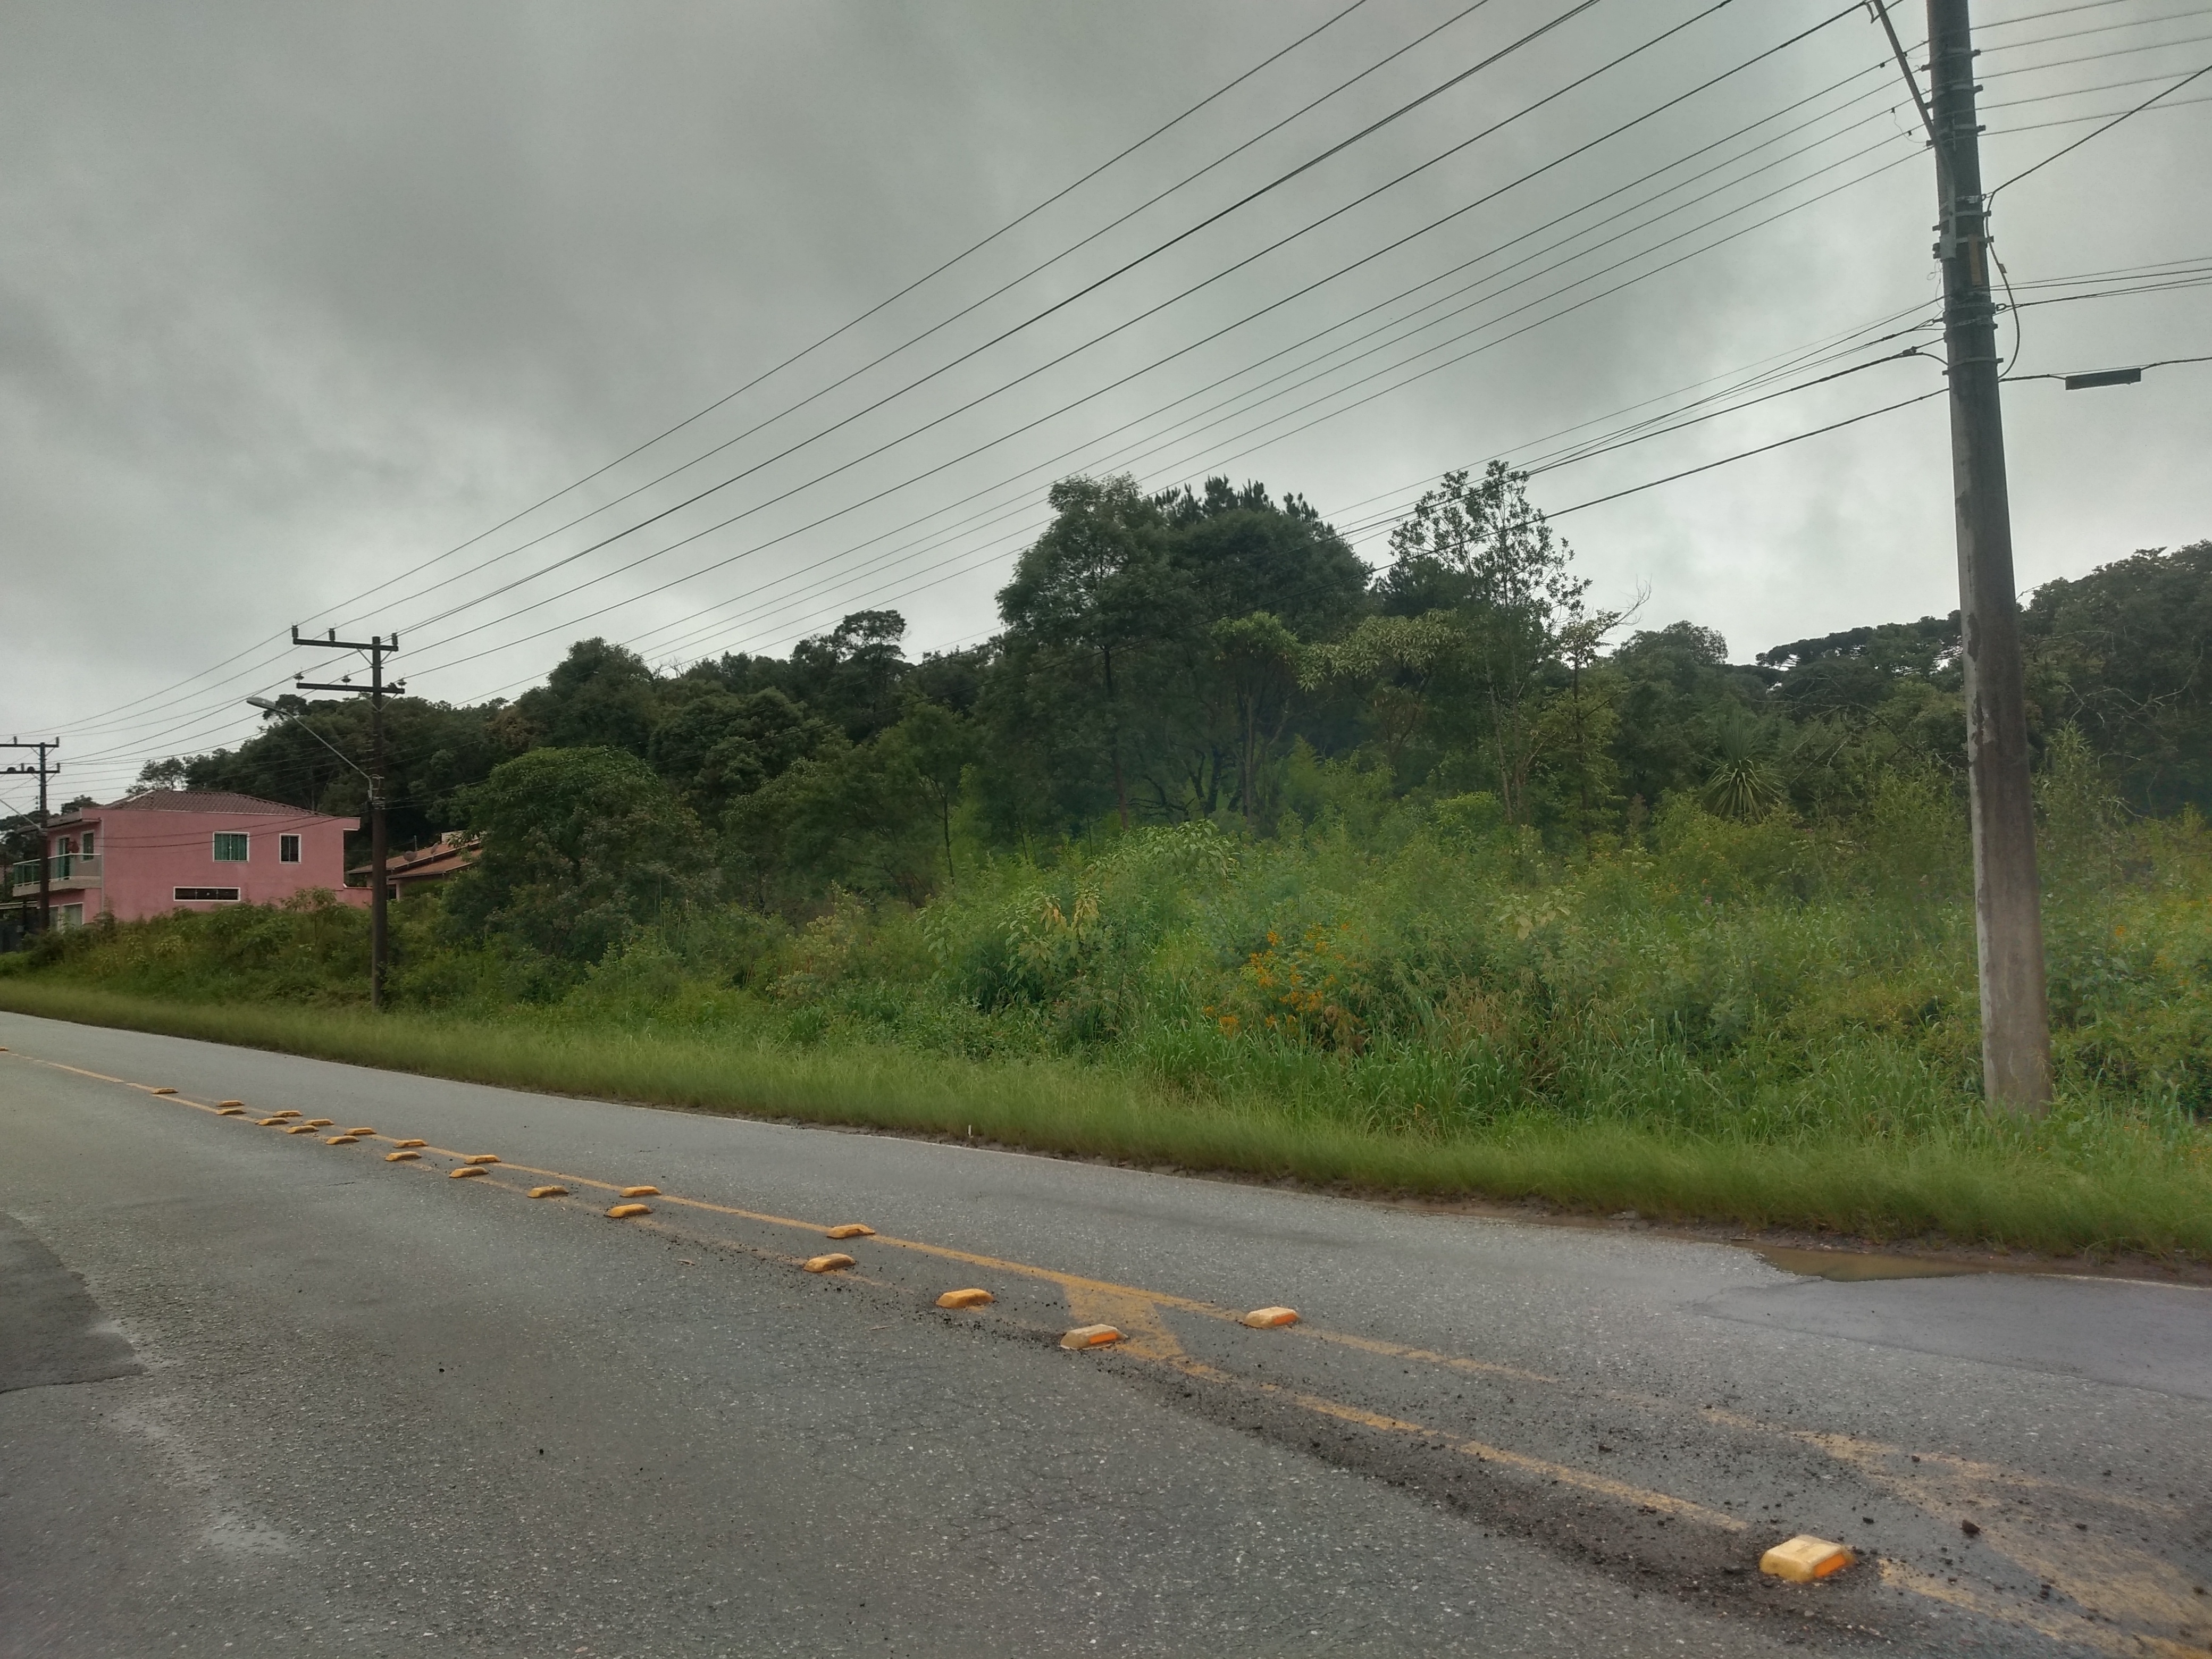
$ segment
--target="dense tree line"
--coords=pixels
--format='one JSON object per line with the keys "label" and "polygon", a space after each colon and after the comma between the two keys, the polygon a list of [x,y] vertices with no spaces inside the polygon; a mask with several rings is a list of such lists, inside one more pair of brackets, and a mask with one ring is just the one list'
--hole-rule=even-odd
{"label": "dense tree line", "polygon": [[[1599,608],[1517,476],[1498,467],[1449,477],[1392,532],[1388,562],[1372,572],[1305,501],[1215,477],[1201,490],[1146,495],[1127,478],[1067,479],[1050,491],[1054,518],[998,597],[1002,630],[984,647],[909,659],[897,612],[860,611],[783,658],[734,654],[665,673],[604,639],[579,641],[542,684],[514,702],[459,707],[402,698],[388,712],[397,845],[465,828],[486,836],[483,866],[452,899],[455,921],[483,931],[520,916],[535,949],[593,958],[626,927],[683,896],[714,894],[762,909],[810,908],[834,890],[917,902],[960,879],[963,861],[1127,827],[1206,819],[1264,838],[1297,823],[1436,803],[1561,844],[1635,835],[1668,798],[1688,795],[1727,817],[1848,817],[1897,769],[1956,779],[1963,749],[1956,617],[1872,625],[1778,646],[1736,664],[1719,635],[1686,620],[1653,628]],[[2078,730],[2121,799],[2144,814],[2212,807],[2212,704],[2203,660],[2212,634],[2212,543],[2135,556],[2037,591],[2025,610],[2038,744]],[[342,813],[362,808],[360,781],[322,745],[365,754],[367,712],[359,702],[286,702],[301,721],[276,721],[239,748],[149,766],[143,782],[234,790]]]}

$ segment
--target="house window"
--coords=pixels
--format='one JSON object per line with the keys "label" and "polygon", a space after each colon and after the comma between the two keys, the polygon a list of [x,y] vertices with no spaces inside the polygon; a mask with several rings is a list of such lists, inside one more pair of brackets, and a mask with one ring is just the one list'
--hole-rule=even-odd
{"label": "house window", "polygon": [[57,931],[83,927],[84,923],[84,905],[80,903],[52,906],[51,910],[53,927]]}
{"label": "house window", "polygon": [[301,837],[295,834],[283,834],[279,836],[279,863],[295,864],[301,862]]}
{"label": "house window", "polygon": [[240,890],[235,887],[179,887],[174,889],[174,901],[178,902],[236,902],[240,896]]}
{"label": "house window", "polygon": [[96,838],[95,831],[86,831],[82,837],[81,852],[89,858],[95,854]]}
{"label": "house window", "polygon": [[65,856],[74,854],[76,850],[75,837],[65,836],[58,839],[54,850],[58,854]]}
{"label": "house window", "polygon": [[246,833],[218,832],[214,835],[214,860],[217,862],[245,862],[248,857],[248,836]]}

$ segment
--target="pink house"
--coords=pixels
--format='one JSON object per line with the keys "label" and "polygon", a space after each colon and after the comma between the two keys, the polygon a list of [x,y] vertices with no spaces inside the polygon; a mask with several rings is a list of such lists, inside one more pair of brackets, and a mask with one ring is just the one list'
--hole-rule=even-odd
{"label": "pink house", "polygon": [[[347,902],[367,903],[368,893],[345,885],[344,836],[358,821],[319,814],[242,794],[193,791],[155,791],[100,806],[88,806],[47,825],[51,902],[56,927],[80,926],[108,911],[118,921],[137,920],[179,909],[211,909],[238,902],[271,903],[312,888],[330,889]],[[14,865],[9,872],[9,897],[35,902],[40,888],[38,863],[34,859]]]}

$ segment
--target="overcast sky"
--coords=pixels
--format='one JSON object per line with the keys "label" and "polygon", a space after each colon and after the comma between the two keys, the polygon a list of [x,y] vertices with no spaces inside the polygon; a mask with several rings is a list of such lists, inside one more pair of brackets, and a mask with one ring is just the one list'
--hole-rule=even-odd
{"label": "overcast sky", "polygon": [[[855,319],[1342,11],[1346,0],[886,4],[0,4],[0,530],[5,550],[0,728],[64,737],[64,794],[114,795],[149,757],[205,750],[252,729],[244,695],[354,665],[283,644],[290,624],[401,634],[411,691],[457,702],[524,690],[577,637],[604,634],[661,663],[788,645],[865,606],[902,610],[914,651],[976,640],[1054,476],[1124,469],[1161,488],[1217,470],[1303,494],[1380,559],[1388,516],[1441,470],[1501,454],[1525,462],[1721,390],[1759,396],[1905,349],[1935,293],[1930,168],[1896,70],[1863,9],[1610,138],[1602,136],[1822,21],[1831,1],[1632,0],[1370,0],[968,258],[632,459],[525,513]],[[1940,398],[1561,520],[1601,597],[1719,628],[1740,659],[1781,640],[1955,606],[1944,406]],[[2021,586],[2212,533],[2212,364],[2093,394],[2025,380],[2006,394]],[[2212,255],[2212,108],[2210,76],[1999,197],[1998,246],[2016,285]],[[1980,4],[1989,179],[2018,173],[2162,85],[2212,60],[2212,9],[2190,0]],[[1939,387],[1933,362],[1905,358],[1536,476],[1534,497],[1553,511]],[[2024,308],[2021,374],[2212,354],[2212,287],[2183,287]],[[1249,195],[1563,15],[1553,29],[1252,201]],[[956,313],[1135,209],[1133,216],[963,316]]]}

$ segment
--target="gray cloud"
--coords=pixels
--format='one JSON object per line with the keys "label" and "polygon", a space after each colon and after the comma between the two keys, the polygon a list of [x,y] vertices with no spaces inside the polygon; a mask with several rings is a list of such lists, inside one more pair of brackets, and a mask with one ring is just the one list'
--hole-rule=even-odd
{"label": "gray cloud", "polygon": [[[0,6],[0,479],[10,642],[0,674],[0,725],[63,729],[79,787],[106,793],[149,756],[206,746],[247,729],[234,698],[289,672],[294,655],[256,643],[471,537],[708,403],[972,242],[1325,17],[1335,4],[318,6]],[[1881,58],[1876,33],[1859,19],[1123,389],[815,530],[805,526],[1051,410],[1477,197],[1826,14],[1812,3],[1739,3],[1641,59],[1060,366],[776,505],[758,504],[1001,385],[1337,206],[1697,9],[1685,0],[1616,0],[1051,319],[870,415],[855,413],[1563,9],[1556,0],[1496,1],[1039,278],[667,484],[570,532],[557,507],[325,620],[405,629],[416,690],[472,699],[538,675],[578,632],[635,637],[655,658],[783,645],[868,602],[906,609],[921,646],[975,636],[1060,451],[1092,465],[1127,440],[1101,435]],[[1310,430],[1218,445],[1242,420],[1134,462],[1157,482],[1203,472],[1210,455],[1352,522],[1359,501],[1928,300],[1931,185],[1893,79],[1874,76],[1859,135],[1763,177],[1780,182],[1890,133],[1893,171]],[[1947,444],[1940,402],[1565,520],[1564,526],[1607,592],[1650,587],[1650,622],[1689,615],[1721,627],[1739,652],[1829,627],[1951,607]],[[561,505],[580,512],[738,434],[1110,219],[1458,9],[1372,0],[1339,26],[921,292]],[[2022,582],[2212,532],[2201,459],[2212,437],[2202,368],[2094,397],[2024,383],[2008,402]],[[2212,221],[2212,106],[2148,115],[2039,175],[2002,204],[2001,247],[2017,280],[2210,252],[2189,228]],[[1559,507],[1938,384],[1929,365],[1905,363],[1544,477],[1539,499]],[[2023,368],[2066,368],[2212,350],[2200,289],[2028,311]],[[2014,65],[2190,33],[2168,25],[1989,57],[1992,100],[2197,67],[2203,45],[2017,75]],[[853,422],[653,528],[441,623],[427,619],[850,415]],[[2005,130],[2131,101],[2156,85],[1992,111],[1989,169],[2002,178],[2086,129]],[[1750,184],[1491,303],[1492,315],[1756,192]],[[2170,12],[2130,0],[2008,37]],[[242,653],[240,663],[103,720],[88,718]],[[747,507],[750,517],[618,574],[615,567]],[[548,540],[433,592],[426,584],[550,530]],[[1149,432],[1301,360],[1291,356],[1143,428]],[[735,558],[658,597],[645,588]]]}

